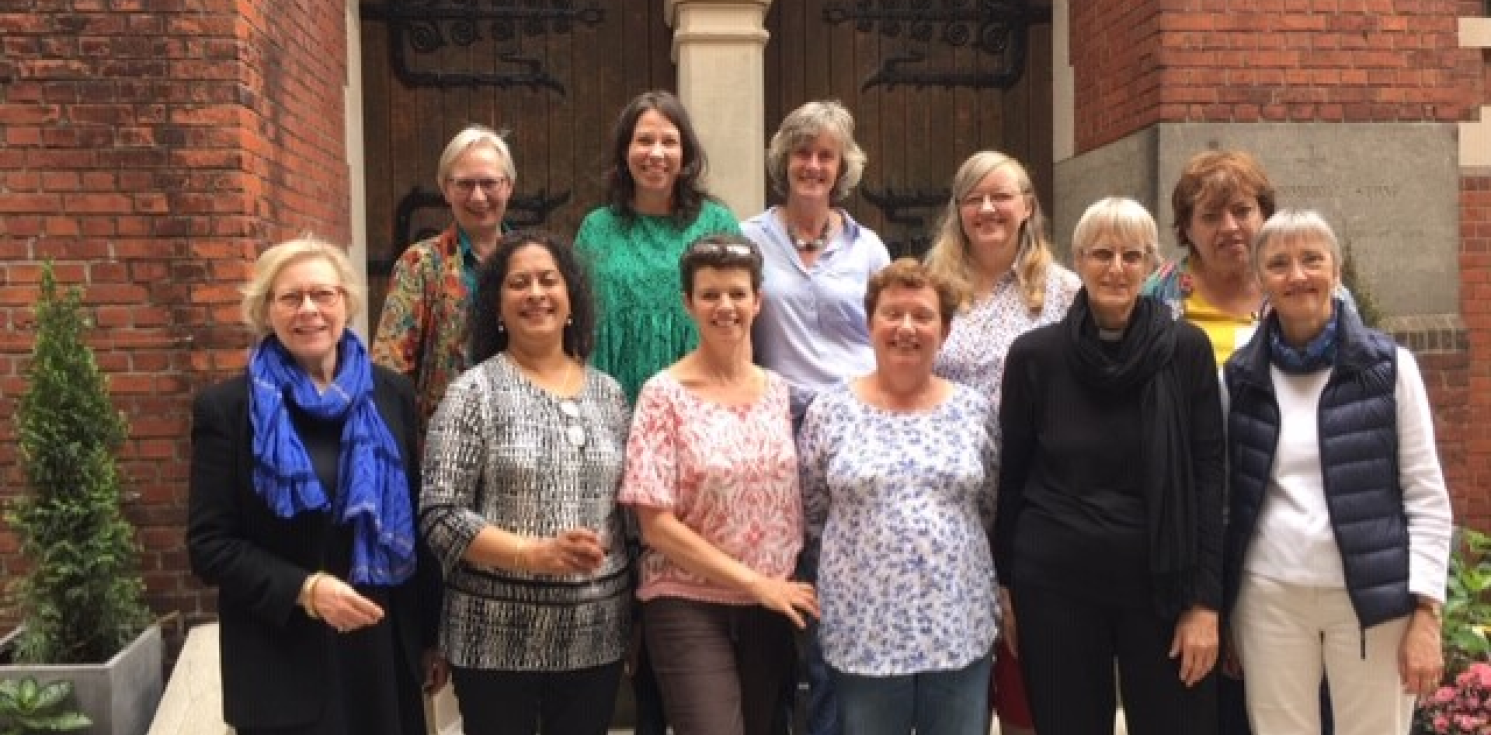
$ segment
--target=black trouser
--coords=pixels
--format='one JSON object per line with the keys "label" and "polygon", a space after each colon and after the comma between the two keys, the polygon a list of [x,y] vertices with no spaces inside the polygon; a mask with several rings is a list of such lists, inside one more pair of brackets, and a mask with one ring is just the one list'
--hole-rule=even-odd
{"label": "black trouser", "polygon": [[1035,728],[1041,735],[1112,735],[1116,709],[1115,683],[1121,690],[1129,735],[1214,735],[1217,730],[1215,671],[1189,689],[1179,678],[1179,660],[1168,657],[1175,623],[1160,619],[1149,606],[1128,607],[1097,602],[1049,588],[1017,584],[1014,593],[1020,663],[1025,677]]}
{"label": "black trouser", "polygon": [[465,732],[469,735],[605,735],[609,729],[622,670],[622,661],[596,667],[563,672],[512,672],[452,667],[452,678]]}

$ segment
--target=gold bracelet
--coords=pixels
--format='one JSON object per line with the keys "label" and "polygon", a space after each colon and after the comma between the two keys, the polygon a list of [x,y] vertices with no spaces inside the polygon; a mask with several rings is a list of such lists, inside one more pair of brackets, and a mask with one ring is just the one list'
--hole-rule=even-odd
{"label": "gold bracelet", "polygon": [[320,616],[316,608],[314,600],[314,593],[317,586],[326,575],[322,572],[318,571],[308,576],[303,584],[301,591],[301,605],[309,618],[313,620],[319,620]]}

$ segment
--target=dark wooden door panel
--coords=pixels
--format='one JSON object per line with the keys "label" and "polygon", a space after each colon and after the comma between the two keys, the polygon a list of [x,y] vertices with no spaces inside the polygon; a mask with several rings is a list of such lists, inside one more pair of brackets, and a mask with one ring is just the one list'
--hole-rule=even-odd
{"label": "dark wooden door panel", "polygon": [[506,130],[519,176],[507,217],[514,225],[541,226],[571,237],[585,213],[604,198],[603,173],[612,121],[627,101],[641,90],[676,87],[676,73],[670,57],[671,33],[664,21],[662,0],[369,0],[361,5],[361,24],[370,312],[375,321],[393,262],[408,244],[448,225],[449,215],[434,182],[438,159],[448,139],[468,123],[479,123]]}
{"label": "dark wooden door panel", "polygon": [[925,248],[946,200],[948,184],[958,165],[970,154],[985,147],[1002,150],[1027,163],[1043,201],[1049,201],[1051,173],[1051,60],[1049,3],[1042,0],[778,0],[766,17],[770,39],[766,53],[766,127],[772,132],[785,114],[808,100],[830,98],[841,100],[856,115],[857,137],[871,159],[859,189],[847,205],[855,217],[877,231],[896,254],[918,254]]}

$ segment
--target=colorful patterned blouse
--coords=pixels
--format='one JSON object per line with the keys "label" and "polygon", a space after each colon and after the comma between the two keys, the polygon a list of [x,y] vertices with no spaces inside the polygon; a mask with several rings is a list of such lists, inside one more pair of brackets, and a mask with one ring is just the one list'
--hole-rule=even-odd
{"label": "colorful patterned blouse", "polygon": [[389,288],[370,353],[373,361],[406,375],[416,385],[417,403],[422,419],[420,430],[422,436],[449,383],[469,367],[467,323],[471,300],[466,271],[477,267],[473,259],[464,256],[456,226],[452,226],[439,235],[409,246],[396,262],[389,283]]}
{"label": "colorful patterned blouse", "polygon": [[[768,385],[761,398],[749,406],[726,406],[697,397],[665,370],[646,382],[639,396],[627,445],[625,477],[620,494],[621,503],[667,510],[726,555],[764,575],[780,579],[790,577],[802,544],[802,510],[797,461],[790,425],[788,383],[778,375],[766,370]],[[650,548],[643,550],[638,598],[676,597],[723,604],[754,604],[752,597],[691,573]]]}
{"label": "colorful patterned blouse", "polygon": [[697,332],[682,303],[678,261],[686,246],[703,235],[715,233],[740,234],[739,226],[729,209],[707,199],[694,222],[680,231],[671,217],[639,215],[629,224],[605,206],[588,213],[576,237],[577,250],[588,264],[599,311],[595,348],[590,359],[594,366],[618,379],[630,400],[635,398],[644,381],[680,358],[697,344]]}
{"label": "colorful patterned blouse", "polygon": [[993,464],[996,417],[988,400],[970,387],[955,384],[952,394],[936,408],[919,412],[889,412],[864,403],[847,382],[820,394],[809,408],[799,439],[808,544],[821,546],[817,588],[822,615],[820,638],[826,661],[842,672],[866,676],[890,676],[959,669],[990,653],[997,630],[996,578],[987,531],[992,523],[997,478]]}

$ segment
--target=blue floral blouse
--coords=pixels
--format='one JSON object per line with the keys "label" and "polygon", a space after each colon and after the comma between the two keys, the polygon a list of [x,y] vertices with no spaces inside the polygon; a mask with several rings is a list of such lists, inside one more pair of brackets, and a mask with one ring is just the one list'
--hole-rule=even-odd
{"label": "blue floral blouse", "polygon": [[991,528],[995,502],[994,437],[997,418],[987,397],[956,383],[950,396],[933,410],[906,413],[883,410],[863,402],[845,382],[820,394],[809,408],[798,440],[809,553],[820,553],[817,587],[822,614],[820,639],[826,661],[841,672],[875,677],[960,669],[989,654],[997,632],[996,582],[987,529]]}

